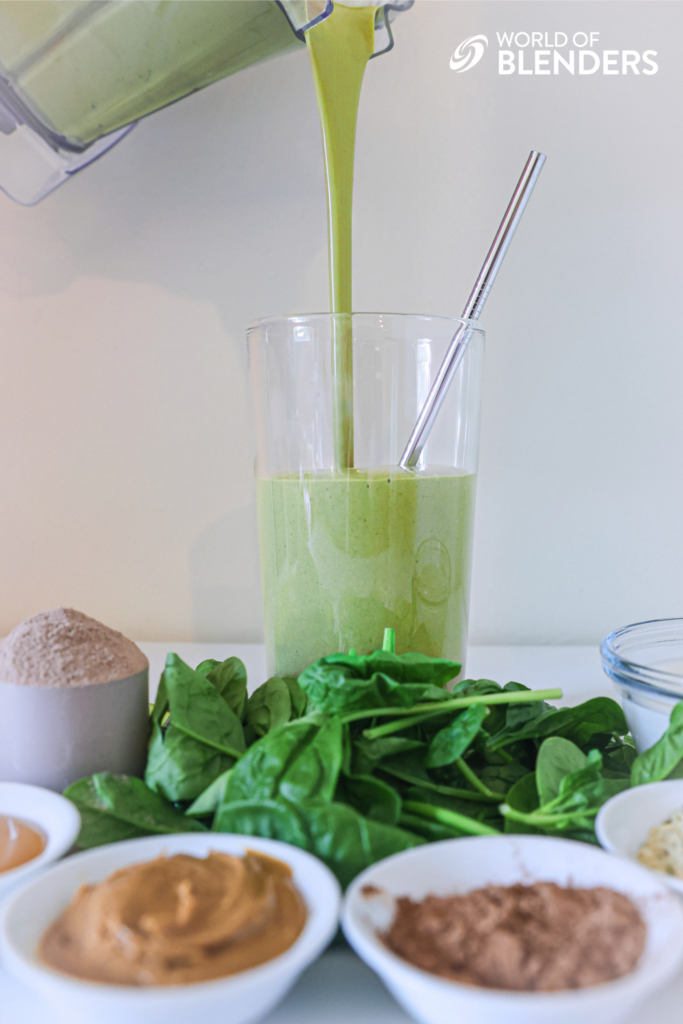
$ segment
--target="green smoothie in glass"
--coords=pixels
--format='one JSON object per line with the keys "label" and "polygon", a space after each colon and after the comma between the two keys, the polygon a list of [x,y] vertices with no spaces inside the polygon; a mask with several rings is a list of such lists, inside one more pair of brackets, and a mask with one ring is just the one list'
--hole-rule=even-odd
{"label": "green smoothie in glass", "polygon": [[282,476],[256,480],[267,646],[276,653],[274,669],[278,674],[295,674],[324,654],[353,649],[364,654],[381,646],[385,626],[396,630],[396,652],[417,651],[433,656],[463,657],[466,642],[475,477],[447,467],[433,467],[420,473],[385,467],[368,470],[346,470]]}

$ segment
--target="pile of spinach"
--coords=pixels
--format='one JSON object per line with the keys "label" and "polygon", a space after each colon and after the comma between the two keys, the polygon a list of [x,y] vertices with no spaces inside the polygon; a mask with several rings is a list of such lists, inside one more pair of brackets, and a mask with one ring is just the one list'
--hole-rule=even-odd
{"label": "pile of spinach", "polygon": [[489,680],[463,680],[449,693],[444,686],[460,672],[458,663],[416,654],[395,655],[391,630],[382,649],[364,657],[353,652],[321,658],[296,679],[273,677],[248,696],[246,669],[238,658],[204,661],[193,670],[174,654],[169,654],[151,715],[151,734],[145,780],[100,773],[71,785],[64,793],[79,807],[83,822],[78,844],[85,848],[135,836],[210,829],[280,839],[312,852],[327,864],[345,886],[365,867],[384,857],[423,842],[466,835],[531,832],[595,841],[593,821],[602,804],[621,789],[683,773],[683,703],[675,708],[669,730],[657,745],[638,757],[619,704],[602,696],[572,708],[554,708],[546,700],[561,697],[559,690],[533,691],[514,681],[503,686]]}

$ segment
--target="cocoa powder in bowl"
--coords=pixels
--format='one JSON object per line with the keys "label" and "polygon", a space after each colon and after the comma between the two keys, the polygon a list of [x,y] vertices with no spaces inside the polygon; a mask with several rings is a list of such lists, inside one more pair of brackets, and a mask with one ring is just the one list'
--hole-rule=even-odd
{"label": "cocoa powder in bowl", "polygon": [[103,683],[132,676],[148,668],[148,660],[141,650],[121,633],[72,608],[56,608],[38,614],[20,623],[0,645],[0,681],[17,685],[34,685],[55,687],[78,686]]}
{"label": "cocoa powder in bowl", "polygon": [[381,937],[387,947],[409,962],[425,970],[461,983],[497,989],[546,992],[581,988],[610,981],[629,973],[636,966],[645,946],[646,927],[635,905],[623,894],[604,887],[589,889],[563,888],[552,882],[539,882],[532,885],[487,886],[464,895],[441,897],[430,895],[418,902],[406,897],[398,898],[392,926]]}

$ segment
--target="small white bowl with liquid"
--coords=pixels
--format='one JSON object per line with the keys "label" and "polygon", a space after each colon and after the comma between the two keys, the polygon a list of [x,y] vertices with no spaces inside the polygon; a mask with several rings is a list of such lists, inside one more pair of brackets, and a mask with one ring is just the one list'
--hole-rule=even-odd
{"label": "small white bowl with liquid", "polygon": [[603,669],[614,684],[620,696],[623,709],[638,751],[642,752],[652,746],[663,734],[668,726],[673,706],[683,699],[683,617],[648,621],[629,625],[610,633],[604,638],[600,647]]}
{"label": "small white bowl with liquid", "polygon": [[0,782],[0,815],[19,820],[37,831],[45,841],[44,849],[35,857],[9,870],[0,871],[0,895],[41,869],[62,857],[74,844],[80,830],[81,821],[79,813],[73,803],[61,795],[40,787],[21,783]]}

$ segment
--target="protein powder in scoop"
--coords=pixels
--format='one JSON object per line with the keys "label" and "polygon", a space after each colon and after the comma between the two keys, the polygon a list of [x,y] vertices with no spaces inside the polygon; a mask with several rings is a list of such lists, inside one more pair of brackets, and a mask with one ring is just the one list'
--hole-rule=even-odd
{"label": "protein powder in scoop", "polygon": [[139,648],[122,634],[72,608],[56,608],[38,614],[20,623],[0,645],[0,681],[17,685],[33,685],[63,687],[103,683],[131,676],[148,668],[148,660]]}
{"label": "protein powder in scoop", "polygon": [[145,767],[149,726],[148,711],[148,660],[141,650],[123,634],[72,608],[56,608],[39,613],[16,626],[0,645],[0,780],[38,785],[61,792],[73,782],[101,771],[141,776]]}

